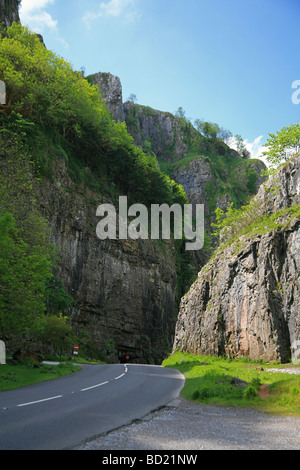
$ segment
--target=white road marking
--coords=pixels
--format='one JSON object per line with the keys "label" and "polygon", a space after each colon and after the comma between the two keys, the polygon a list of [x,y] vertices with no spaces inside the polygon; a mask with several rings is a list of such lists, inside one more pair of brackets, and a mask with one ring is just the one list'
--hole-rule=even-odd
{"label": "white road marking", "polygon": [[118,380],[124,376],[125,376],[125,373],[124,373],[119,376],[115,378],[114,379],[114,380]]}
{"label": "white road marking", "polygon": [[35,401],[22,404],[17,405],[17,407],[23,407],[32,405],[36,404],[53,400],[64,397],[62,396],[64,395],[60,395],[58,396],[52,397]]}
{"label": "white road marking", "polygon": [[[33,405],[45,402],[54,400],[63,397],[63,395],[59,395],[57,396],[51,397],[35,401],[17,405],[17,407],[24,407]],[[109,383],[109,381],[106,381],[99,384],[94,385],[80,390],[82,392],[83,392],[97,388],[105,385]],[[124,366],[124,368],[125,372],[119,376],[111,380],[118,380],[125,376],[125,375],[128,371],[127,365]],[[71,392],[74,393],[76,392]]]}
{"label": "white road marking", "polygon": [[107,384],[108,383],[110,382],[108,381],[98,384],[95,385],[84,389],[79,390],[82,392],[97,388]]}

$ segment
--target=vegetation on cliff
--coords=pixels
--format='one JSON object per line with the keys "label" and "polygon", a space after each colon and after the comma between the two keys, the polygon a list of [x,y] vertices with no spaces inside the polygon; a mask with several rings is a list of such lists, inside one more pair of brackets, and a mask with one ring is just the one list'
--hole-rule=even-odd
{"label": "vegetation on cliff", "polygon": [[115,202],[119,195],[127,195],[130,203],[139,202],[148,206],[153,203],[182,204],[188,202],[182,188],[160,171],[155,156],[145,153],[133,143],[133,139],[128,133],[125,124],[115,123],[100,96],[98,88],[90,84],[80,72],[74,71],[70,64],[47,49],[33,33],[15,22],[0,38],[0,78],[6,85],[6,102],[0,105],[1,186],[0,193],[0,242],[1,246],[0,263],[1,284],[0,289],[0,328],[2,333],[24,333],[36,331],[42,337],[49,328],[52,318],[45,324],[45,313],[56,314],[62,331],[66,329],[64,317],[58,315],[71,305],[72,299],[67,295],[59,281],[52,276],[57,254],[49,242],[49,232],[46,220],[41,216],[35,194],[36,185],[53,178],[55,166],[60,159],[64,160],[70,176],[83,193],[87,187]]}
{"label": "vegetation on cliff", "polygon": [[65,158],[71,176],[76,183],[88,186],[112,197],[118,194],[126,194],[134,201],[145,204],[160,203],[186,202],[183,190],[159,170],[155,158],[151,155],[146,154],[133,144],[133,139],[128,133],[125,125],[114,121],[100,97],[99,90],[85,79],[81,72],[76,72],[68,62],[46,49],[37,37],[19,24],[13,24],[0,41],[0,79],[6,84],[6,105],[1,105],[0,128],[18,135],[23,135],[23,140],[32,154],[36,170],[43,176],[51,177],[53,166],[58,158]]}
{"label": "vegetation on cliff", "polygon": [[[300,208],[299,204],[295,204],[270,213],[256,195],[249,200],[247,204],[240,207],[234,207],[233,203],[228,204],[226,211],[219,208],[215,209],[216,218],[216,222],[211,225],[216,228],[214,234],[220,238],[221,246],[218,246],[218,250],[238,239],[242,235],[254,235],[267,233],[267,231],[279,229],[285,227],[295,218],[300,216]],[[265,154],[270,164],[270,168],[265,173],[274,176],[264,186],[265,191],[274,195],[278,192],[278,188],[279,182],[276,177],[277,172],[298,156],[295,152],[298,149],[300,141],[300,127],[296,124],[282,129],[275,135],[270,133],[270,148]],[[289,156],[292,151],[292,157]]]}

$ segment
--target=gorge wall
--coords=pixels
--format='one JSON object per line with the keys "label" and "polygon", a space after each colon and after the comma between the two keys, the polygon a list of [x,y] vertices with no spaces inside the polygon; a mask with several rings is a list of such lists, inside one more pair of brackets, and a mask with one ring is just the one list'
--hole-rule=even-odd
{"label": "gorge wall", "polygon": [[[55,273],[75,301],[70,317],[74,332],[79,332],[92,356],[96,353],[106,354],[109,361],[119,361],[128,353],[132,362],[143,363],[160,363],[172,348],[184,275],[188,279],[187,271],[199,270],[207,258],[201,254],[188,260],[185,254],[179,252],[172,241],[118,241],[110,240],[100,241],[96,234],[97,219],[95,210],[103,202],[112,203],[102,195],[72,181],[66,167],[66,161],[57,156],[51,177],[45,177],[37,190],[38,201],[51,229],[51,240],[59,250],[58,265]],[[86,79],[101,86],[102,96],[116,121],[125,122],[136,144],[148,152],[154,152],[161,166],[165,163],[172,166],[166,168],[185,189],[191,202],[207,205],[207,228],[216,207],[236,198],[235,189],[239,180],[239,192],[247,194],[256,191],[261,167],[255,162],[246,162],[223,143],[217,142],[209,158],[210,143],[199,134],[190,123],[174,115],[131,103],[123,103],[121,82],[118,78],[108,74],[99,73]],[[18,1],[0,1],[0,13],[6,27],[18,18],[17,13]],[[207,154],[193,153],[195,142],[203,144],[201,148]],[[224,156],[225,165],[220,172],[218,166]],[[181,164],[186,157],[193,159]],[[225,157],[229,159],[230,165],[225,164]],[[251,178],[251,191],[248,186]]]}
{"label": "gorge wall", "polygon": [[[157,158],[162,170],[169,174],[177,183],[182,185],[191,204],[205,204],[205,226],[207,233],[211,236],[211,223],[215,221],[215,209],[219,207],[224,210],[230,202],[240,205],[246,202],[248,197],[256,193],[265,179],[261,174],[266,167],[262,160],[254,159],[244,159],[235,150],[231,149],[222,141],[214,142],[204,138],[193,126],[189,121],[173,114],[157,110],[150,107],[136,104],[130,101],[123,102],[122,84],[119,78],[109,73],[100,72],[87,77],[88,81],[100,87],[102,97],[115,120],[126,123],[127,129],[136,144],[146,152],[152,152]],[[204,258],[200,255],[200,263]]]}
{"label": "gorge wall", "polygon": [[[256,197],[260,205],[264,207],[265,214],[278,214],[277,222],[282,224],[271,231],[266,227],[264,232],[249,236],[245,235],[217,253],[213,259],[200,271],[198,278],[181,302],[173,350],[209,355],[227,355],[234,357],[242,355],[272,361],[300,361],[300,220],[298,208],[300,201],[300,156],[297,156],[266,185],[262,185]],[[293,207],[296,212],[287,211]]]}
{"label": "gorge wall", "polygon": [[67,172],[64,160],[57,167],[52,181],[48,181],[39,187],[39,198],[43,212],[51,227],[51,240],[59,249],[59,262],[56,274],[75,301],[71,316],[72,325],[75,332],[85,335],[92,353],[108,354],[107,359],[113,361],[119,361],[125,354],[129,354],[131,362],[158,363],[167,355],[172,346],[178,310],[177,275],[174,246],[171,242],[157,243],[146,240],[129,241],[107,240],[101,241],[96,234],[96,227],[100,219],[96,217],[97,205],[108,201],[86,189],[84,191],[72,182]]}
{"label": "gorge wall", "polygon": [[19,10],[20,0],[0,0],[0,23],[3,23],[5,28],[11,26],[13,22],[18,22],[20,21],[19,14]]}
{"label": "gorge wall", "polygon": [[[182,273],[178,271],[178,261],[173,243],[166,243],[147,241],[99,241],[95,232],[97,221],[95,216],[96,204],[104,201],[98,195],[90,193],[84,194],[70,181],[63,163],[56,169],[55,184],[49,182],[41,198],[45,212],[51,225],[53,242],[60,248],[60,261],[58,275],[75,300],[75,304],[71,318],[75,331],[86,332],[93,347],[99,351],[111,350],[109,360],[117,360],[125,354],[129,354],[133,362],[160,362],[172,349],[180,299],[179,284]],[[115,120],[126,123],[137,145],[144,146],[145,141],[151,142],[151,149],[167,162],[171,160],[176,162],[185,157],[189,147],[184,137],[185,128],[177,117],[145,107],[122,102],[122,88],[120,80],[110,74],[99,73],[92,76],[92,82],[101,86],[102,95]],[[174,179],[183,185],[191,202],[205,205],[207,230],[214,217],[214,211],[217,206],[224,208],[231,199],[234,191],[226,170],[222,180],[208,157],[199,156],[186,164],[174,169]],[[261,170],[266,167],[259,161],[246,161],[233,154],[235,177],[241,182],[242,190],[247,192],[248,172],[250,166],[255,175],[255,192],[259,187]],[[207,260],[206,254],[201,251],[189,260],[191,264],[183,269],[199,270]],[[129,116],[136,121],[134,127],[128,125]],[[214,194],[214,199],[209,199],[208,186]],[[224,191],[224,181],[227,185]]]}

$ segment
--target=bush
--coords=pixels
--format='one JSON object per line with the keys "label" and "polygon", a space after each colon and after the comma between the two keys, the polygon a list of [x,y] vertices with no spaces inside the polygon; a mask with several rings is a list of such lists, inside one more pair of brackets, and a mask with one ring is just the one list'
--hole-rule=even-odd
{"label": "bush", "polygon": [[248,399],[249,399],[253,398],[257,396],[257,392],[256,388],[252,385],[249,385],[243,392],[243,398]]}

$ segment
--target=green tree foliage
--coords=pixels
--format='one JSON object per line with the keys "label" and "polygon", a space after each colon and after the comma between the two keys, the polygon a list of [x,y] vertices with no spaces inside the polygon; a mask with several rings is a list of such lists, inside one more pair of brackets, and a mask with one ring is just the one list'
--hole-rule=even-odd
{"label": "green tree foliage", "polygon": [[55,315],[66,312],[71,308],[74,302],[73,298],[67,293],[63,286],[62,280],[53,275],[48,281],[46,287],[46,310],[48,314]]}
{"label": "green tree foliage", "polygon": [[1,333],[11,333],[24,334],[37,328],[45,310],[45,297],[46,281],[50,278],[51,258],[47,253],[42,254],[39,249],[36,250],[22,239],[19,235],[13,215],[9,213],[0,215],[0,329]]}
{"label": "green tree foliage", "polygon": [[64,318],[60,317],[72,305],[72,300],[64,291],[62,284],[49,273],[54,270],[55,252],[49,241],[49,230],[47,224],[40,214],[35,194],[37,183],[42,181],[44,177],[51,177],[57,158],[64,159],[71,177],[81,185],[90,185],[99,192],[108,193],[113,198],[121,194],[127,194],[131,201],[147,204],[158,203],[188,203],[182,188],[160,170],[155,156],[150,151],[147,155],[138,147],[134,145],[124,123],[115,123],[103,102],[98,88],[87,81],[81,72],[74,71],[70,64],[44,47],[35,34],[18,24],[13,24],[0,39],[0,79],[6,84],[6,104],[0,104],[0,332],[27,333],[37,329],[50,339],[49,332],[55,324],[64,336],[67,331]]}
{"label": "green tree foliage", "polygon": [[69,323],[68,317],[60,313],[56,315],[45,315],[41,323],[42,325],[42,330],[41,337],[45,340],[50,342],[53,349],[56,354],[64,352],[62,350],[69,347],[71,343],[72,335],[72,329]]}
{"label": "green tree foliage", "polygon": [[183,120],[188,121],[187,117],[186,119],[186,114],[182,107],[179,107],[175,113],[175,114],[178,118]]}
{"label": "green tree foliage", "polygon": [[55,258],[55,251],[49,241],[49,230],[46,222],[40,215],[34,192],[34,187],[37,183],[32,174],[32,166],[29,155],[22,144],[22,136],[18,137],[10,128],[6,130],[2,128],[0,134],[0,332],[5,333],[12,333],[23,334],[34,333],[40,328],[46,305],[46,290],[52,276],[51,272]]}
{"label": "green tree foliage", "polygon": [[136,95],[133,93],[132,92],[128,98],[128,102],[129,101],[134,104],[136,104],[138,100]]}
{"label": "green tree foliage", "polygon": [[215,228],[214,236],[220,237],[221,243],[226,243],[234,238],[243,232],[243,230],[260,219],[263,215],[263,211],[259,204],[255,199],[251,199],[248,204],[237,209],[233,207],[233,203],[228,204],[227,211],[225,212],[218,207],[215,212],[216,216],[216,222],[211,225]]}
{"label": "green tree foliage", "polygon": [[276,169],[281,164],[285,162],[291,158],[295,153],[299,151],[300,145],[300,124],[296,123],[283,128],[275,134],[271,133],[268,135],[270,136],[265,145],[268,149],[262,154],[267,157],[267,161],[269,162],[271,169]]}
{"label": "green tree foliage", "polygon": [[218,140],[225,141],[231,137],[232,135],[230,131],[225,129],[221,127],[216,123],[208,122],[200,119],[196,119],[195,122],[195,126],[196,128],[204,137],[209,138],[214,140]]}
{"label": "green tree foliage", "polygon": [[[211,225],[215,228],[214,236],[220,237],[221,243],[227,243],[252,227],[257,230],[259,225],[264,223],[265,218],[267,228],[271,226],[276,218],[276,213],[269,216],[264,213],[264,209],[255,198],[251,198],[249,203],[239,208],[234,208],[233,203],[229,204],[226,212],[218,208],[215,211],[216,222]],[[270,138],[267,143],[268,151],[264,152],[271,166],[269,172],[273,172],[280,165],[284,162],[288,161],[295,152],[299,151],[300,141],[300,124],[293,124],[285,127],[275,134],[269,134]],[[250,193],[254,192],[256,184],[256,176],[251,168],[248,172],[248,180],[247,187]],[[292,207],[298,215],[299,212],[299,206]]]}
{"label": "green tree foliage", "polygon": [[7,31],[7,36],[0,38],[0,80],[5,81],[7,94],[7,105],[0,105],[0,126],[20,134],[21,129],[26,143],[34,152],[35,164],[42,174],[48,175],[57,156],[65,158],[70,174],[77,183],[89,185],[92,181],[99,192],[105,188],[111,192],[126,194],[134,200],[147,204],[153,201],[160,202],[162,198],[172,198],[172,183],[160,171],[153,155],[146,155],[133,144],[133,139],[127,131],[125,123],[115,123],[100,96],[98,87],[90,84],[83,76],[81,72],[74,71],[70,64],[44,47],[36,36],[27,29],[14,23]]}
{"label": "green tree foliage", "polygon": [[244,140],[240,134],[236,134],[235,137],[235,141],[237,149],[237,152],[241,155],[239,156],[244,156],[246,151],[246,146],[245,148]]}

